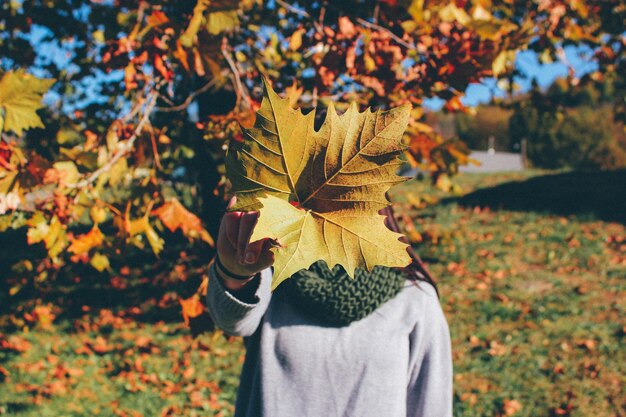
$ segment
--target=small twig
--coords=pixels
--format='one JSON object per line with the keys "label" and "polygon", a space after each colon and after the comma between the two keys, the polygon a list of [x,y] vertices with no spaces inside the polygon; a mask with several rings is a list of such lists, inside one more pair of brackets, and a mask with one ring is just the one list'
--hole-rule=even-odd
{"label": "small twig", "polygon": [[575,78],[575,70],[573,66],[569,61],[567,58],[565,51],[562,46],[558,46],[556,49],[556,55],[563,63],[567,68],[568,69],[568,73],[574,78]]}
{"label": "small twig", "polygon": [[324,22],[326,11],[327,2],[325,0],[319,14],[318,23],[322,28],[324,26]]}
{"label": "small twig", "polygon": [[393,39],[398,43],[410,49],[417,49],[416,45],[408,42],[399,37],[392,32],[388,29],[381,26],[377,24],[369,22],[361,18],[357,18],[356,21],[362,25],[369,28],[376,29],[382,31],[386,33]]}
{"label": "small twig", "polygon": [[[164,101],[172,107],[176,106],[176,104],[170,99],[164,95],[159,93],[159,98]],[[155,110],[159,108],[157,107],[155,107]]]}
{"label": "small twig", "polygon": [[141,2],[139,7],[138,10],[137,17],[137,21],[131,32],[128,37],[130,40],[134,40],[137,36],[139,32],[139,28],[144,17],[145,9],[147,7],[147,3]]}
{"label": "small twig", "polygon": [[[139,112],[141,110],[143,101],[141,97],[137,97],[136,102],[137,100],[137,104],[133,107],[129,113],[120,118],[122,122],[126,123],[133,119]],[[154,91],[158,91],[166,82],[165,80],[160,80],[162,81],[157,82],[154,87]]]}
{"label": "small twig", "polygon": [[278,4],[284,7],[288,10],[295,14],[297,14],[301,16],[309,18],[311,17],[309,13],[303,10],[291,5],[283,0],[275,0],[277,4]]}
{"label": "small twig", "polygon": [[86,178],[75,184],[68,184],[68,188],[83,188],[91,184],[97,180],[99,176],[111,169],[112,166],[133,148],[134,143],[141,133],[145,124],[149,122],[149,118],[154,108],[158,94],[155,92],[150,93],[148,97],[143,116],[137,125],[132,135],[116,153],[102,166]]}
{"label": "small twig", "polygon": [[314,86],[313,90],[312,103],[313,107],[317,107],[318,101],[318,87],[316,86]]}
{"label": "small twig", "polygon": [[162,170],[162,167],[160,161],[160,157],[159,157],[157,145],[154,132],[154,130],[151,126],[150,131],[150,136],[152,148],[155,164],[157,168],[157,169]]}
{"label": "small twig", "polygon": [[374,24],[378,24],[378,18],[380,10],[380,4],[381,3],[377,2],[373,13],[373,22]]}
{"label": "small twig", "polygon": [[[275,0],[277,4],[282,6],[293,13],[306,18],[311,19],[314,27],[317,32],[323,33],[323,25],[316,21],[312,19],[312,17],[309,13],[290,4],[283,0]],[[321,20],[323,20],[323,16],[325,12],[325,6],[324,6],[320,15]]]}
{"label": "small twig", "polygon": [[226,49],[227,43],[222,48],[222,53],[228,64],[234,76],[234,86],[236,90],[237,96],[237,106],[239,106],[241,101],[242,96],[245,100],[246,104],[249,104],[249,98],[245,90],[239,74],[239,71],[229,52]]}
{"label": "small twig", "polygon": [[[190,94],[184,102],[178,105],[173,105],[170,107],[160,107],[158,106],[154,107],[154,110],[160,112],[170,112],[181,111],[187,108],[193,101],[197,96],[205,92],[215,85],[218,79],[214,78],[202,87],[200,89],[196,90]],[[162,95],[160,98],[164,98]]]}
{"label": "small twig", "polygon": [[[139,104],[133,107],[130,112],[129,112],[122,117],[121,118],[122,122],[126,123],[127,122],[133,119],[137,113],[141,110],[141,105]],[[141,102],[141,98],[138,98],[138,101]]]}

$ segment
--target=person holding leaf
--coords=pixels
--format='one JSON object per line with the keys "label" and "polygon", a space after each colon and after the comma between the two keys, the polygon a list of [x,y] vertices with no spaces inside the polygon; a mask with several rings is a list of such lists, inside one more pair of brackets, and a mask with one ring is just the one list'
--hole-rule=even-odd
{"label": "person holding leaf", "polygon": [[409,417],[448,417],[452,415],[452,366],[449,330],[433,282],[420,269],[420,261],[404,241],[390,210],[387,192],[392,185],[406,180],[396,174],[404,146],[401,139],[410,117],[410,104],[385,111],[360,111],[354,103],[340,116],[331,103],[319,130],[314,127],[315,112],[304,113],[292,107],[292,99],[278,97],[265,78],[264,96],[253,127],[243,129],[244,141],[232,141],[226,160],[226,173],[235,196],[220,225],[215,261],[211,264],[207,295],[208,309],[216,325],[229,334],[243,336],[247,350],[235,408],[236,417]]}
{"label": "person holding leaf", "polygon": [[[298,272],[271,291],[273,255],[270,240],[249,241],[258,217],[258,212],[229,212],[223,217],[217,242],[217,256],[211,265],[207,297],[210,314],[217,325],[230,335],[243,336],[247,352],[241,376],[235,410],[236,417],[350,416],[359,417],[452,417],[452,363],[449,331],[433,284],[415,269],[415,263],[404,269],[376,267],[370,272],[358,269],[353,280],[339,266],[330,271],[324,262],[315,263],[310,269]],[[392,217],[387,220],[397,227]]]}

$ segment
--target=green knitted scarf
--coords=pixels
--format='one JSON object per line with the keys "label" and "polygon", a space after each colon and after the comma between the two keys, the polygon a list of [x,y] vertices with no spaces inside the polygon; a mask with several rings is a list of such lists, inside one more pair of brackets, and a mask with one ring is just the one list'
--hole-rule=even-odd
{"label": "green knitted scarf", "polygon": [[305,314],[322,320],[330,325],[337,326],[344,326],[361,319],[373,312],[376,308],[399,293],[407,279],[405,274],[402,270],[385,267],[377,266],[370,272],[360,268],[356,270],[354,279],[350,278],[342,267],[338,265],[331,271],[325,262],[319,261],[314,264],[307,270],[303,270],[295,274],[283,283],[288,298],[296,308]]}

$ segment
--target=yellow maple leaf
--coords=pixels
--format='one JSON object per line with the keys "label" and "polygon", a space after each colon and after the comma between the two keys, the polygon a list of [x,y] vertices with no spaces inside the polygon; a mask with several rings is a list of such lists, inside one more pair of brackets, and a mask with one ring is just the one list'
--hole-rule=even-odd
{"label": "yellow maple leaf", "polygon": [[149,217],[152,212],[152,202],[148,204],[148,208],[143,216],[132,220],[130,216],[131,203],[127,202],[125,213],[121,213],[114,218],[114,222],[119,230],[121,237],[125,238],[127,242],[132,242],[138,247],[143,249],[143,237],[144,235],[156,256],[163,250],[165,242],[153,228],[149,221]]}
{"label": "yellow maple leaf", "polygon": [[43,107],[41,102],[43,95],[56,80],[50,79],[40,79],[24,72],[22,69],[14,72],[7,72],[0,80],[0,108],[2,111],[0,114],[0,126],[3,125],[0,131],[12,131],[18,135],[31,128],[44,127],[42,122],[36,112],[39,109]]}
{"label": "yellow maple leaf", "polygon": [[319,130],[314,129],[314,111],[304,115],[300,110],[291,108],[289,97],[282,99],[265,83],[265,93],[253,127],[244,131],[244,141],[233,145],[227,156],[227,174],[238,200],[232,210],[259,210],[260,215],[251,241],[267,238],[277,240],[281,246],[272,249],[275,254],[273,289],[296,272],[322,259],[331,268],[340,263],[350,276],[354,276],[354,269],[358,267],[370,270],[375,266],[404,267],[411,261],[404,244],[397,239],[401,236],[384,227],[384,217],[377,212],[389,204],[385,194],[392,185],[405,181],[395,173],[401,163],[398,156],[405,148],[401,140],[409,119],[410,105],[384,112],[367,110],[361,113],[354,102],[343,115],[338,115],[331,102],[325,120]]}

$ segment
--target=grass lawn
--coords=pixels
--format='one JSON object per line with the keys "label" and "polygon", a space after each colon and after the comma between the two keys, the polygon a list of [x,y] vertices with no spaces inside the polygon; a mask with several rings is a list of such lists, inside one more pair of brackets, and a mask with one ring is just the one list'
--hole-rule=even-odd
{"label": "grass lawn", "polygon": [[[464,175],[457,178],[464,195],[451,196],[432,189],[425,181],[411,181],[396,188],[392,194],[408,227],[406,233],[439,282],[442,303],[450,324],[455,368],[455,416],[626,416],[626,352],[624,348],[626,293],[626,172],[591,174],[530,172],[496,175]],[[228,340],[218,333],[192,338],[184,324],[174,320],[145,319],[138,312],[142,306],[87,308],[78,316],[64,316],[62,306],[43,304],[34,310],[16,312],[14,317],[0,320],[0,415],[24,417],[67,416],[232,416],[237,379],[243,357],[241,340]],[[25,327],[16,325],[29,318],[38,325]]]}

